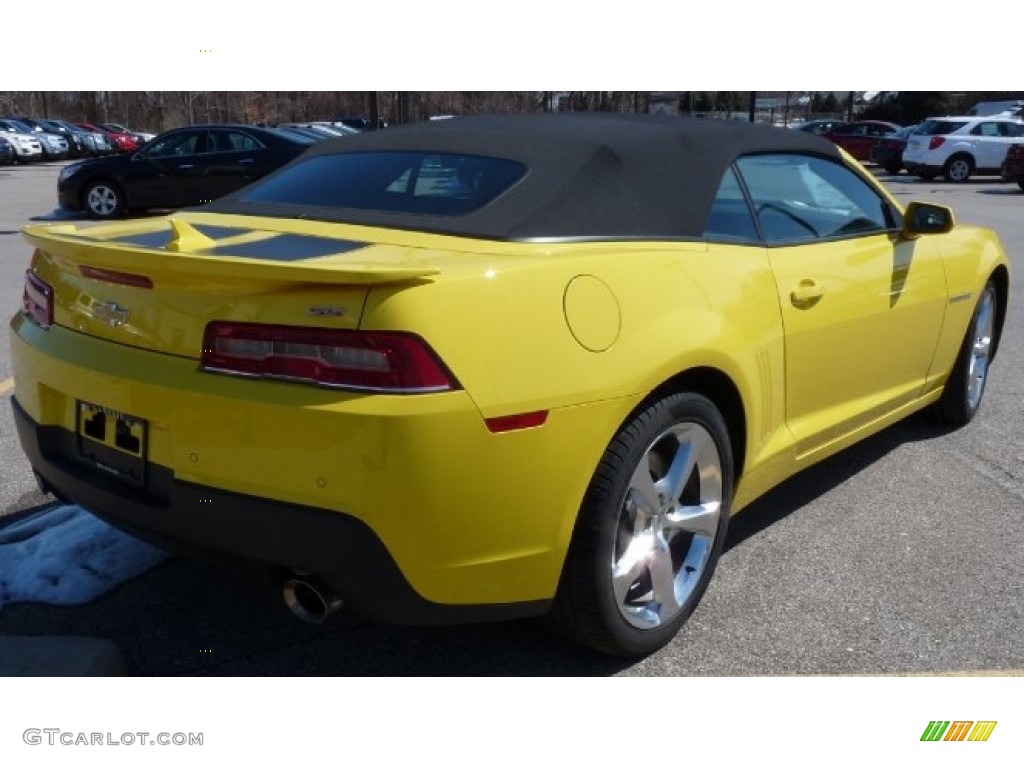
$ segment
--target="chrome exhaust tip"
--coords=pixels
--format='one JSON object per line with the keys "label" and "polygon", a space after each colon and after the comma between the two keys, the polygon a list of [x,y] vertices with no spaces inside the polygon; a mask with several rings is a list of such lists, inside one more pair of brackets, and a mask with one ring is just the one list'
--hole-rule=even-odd
{"label": "chrome exhaust tip", "polygon": [[329,586],[316,576],[309,574],[296,574],[285,581],[283,588],[283,596],[285,604],[294,615],[303,622],[314,624],[323,623],[329,615],[343,607],[343,601],[335,595]]}

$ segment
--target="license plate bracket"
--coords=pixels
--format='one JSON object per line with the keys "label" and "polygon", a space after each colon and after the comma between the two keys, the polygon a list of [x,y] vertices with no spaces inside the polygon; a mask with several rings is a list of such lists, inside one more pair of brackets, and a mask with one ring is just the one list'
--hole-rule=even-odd
{"label": "license plate bracket", "polygon": [[76,421],[77,449],[79,458],[94,467],[135,485],[145,485],[146,475],[149,424],[147,420],[84,401],[76,401]]}

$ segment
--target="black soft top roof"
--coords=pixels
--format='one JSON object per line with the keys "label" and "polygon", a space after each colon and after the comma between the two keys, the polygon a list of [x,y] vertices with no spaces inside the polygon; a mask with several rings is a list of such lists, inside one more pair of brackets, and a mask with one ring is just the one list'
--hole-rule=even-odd
{"label": "black soft top roof", "polygon": [[831,141],[806,132],[734,122],[664,116],[567,113],[563,114],[474,116],[426,122],[322,141],[308,149],[295,163],[318,155],[378,151],[417,151],[490,156],[517,160],[529,169],[522,179],[481,209],[459,216],[435,216],[367,210],[242,202],[239,191],[203,207],[204,211],[311,219],[436,232],[491,239],[516,240],[596,238],[700,238],[710,207],[727,166],[740,155],[768,152],[800,152],[840,159],[839,151]]}

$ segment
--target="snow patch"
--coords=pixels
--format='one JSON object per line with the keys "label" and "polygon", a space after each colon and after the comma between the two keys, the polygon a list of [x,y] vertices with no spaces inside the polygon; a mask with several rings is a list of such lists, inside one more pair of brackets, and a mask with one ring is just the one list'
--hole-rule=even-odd
{"label": "snow patch", "polygon": [[38,512],[0,529],[0,607],[9,602],[41,602],[60,605],[75,605],[89,602],[128,580],[140,575],[169,556],[161,550],[137,540],[102,521],[78,506],[64,505]]}

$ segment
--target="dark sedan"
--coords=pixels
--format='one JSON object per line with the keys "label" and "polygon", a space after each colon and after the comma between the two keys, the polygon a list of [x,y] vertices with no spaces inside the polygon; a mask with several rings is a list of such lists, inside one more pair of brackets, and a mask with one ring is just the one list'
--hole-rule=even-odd
{"label": "dark sedan", "polygon": [[12,164],[16,162],[17,156],[13,147],[4,137],[0,136],[0,165]]}
{"label": "dark sedan", "polygon": [[132,153],[72,164],[62,169],[58,183],[59,204],[62,208],[73,211],[83,211],[95,218],[114,218],[129,209],[177,208],[205,203],[238,189],[294,159],[314,141],[273,129],[242,125],[205,125],[176,129],[160,135],[144,147]]}
{"label": "dark sedan", "polygon": [[792,126],[796,130],[822,135],[839,127],[846,124],[846,121],[837,119],[822,119],[802,123]]}
{"label": "dark sedan", "polygon": [[1024,191],[1024,144],[1014,144],[1009,147],[1006,156],[1001,166],[1001,179],[1005,182],[1016,182]]}
{"label": "dark sedan", "polygon": [[883,121],[863,120],[848,123],[830,130],[822,135],[841,147],[859,161],[865,161],[869,159],[871,150],[879,138],[892,134],[900,130],[901,126]]}
{"label": "dark sedan", "polygon": [[919,125],[915,124],[901,129],[895,133],[878,138],[870,151],[870,161],[881,166],[889,173],[898,174],[902,168],[902,156],[909,136],[916,131]]}

